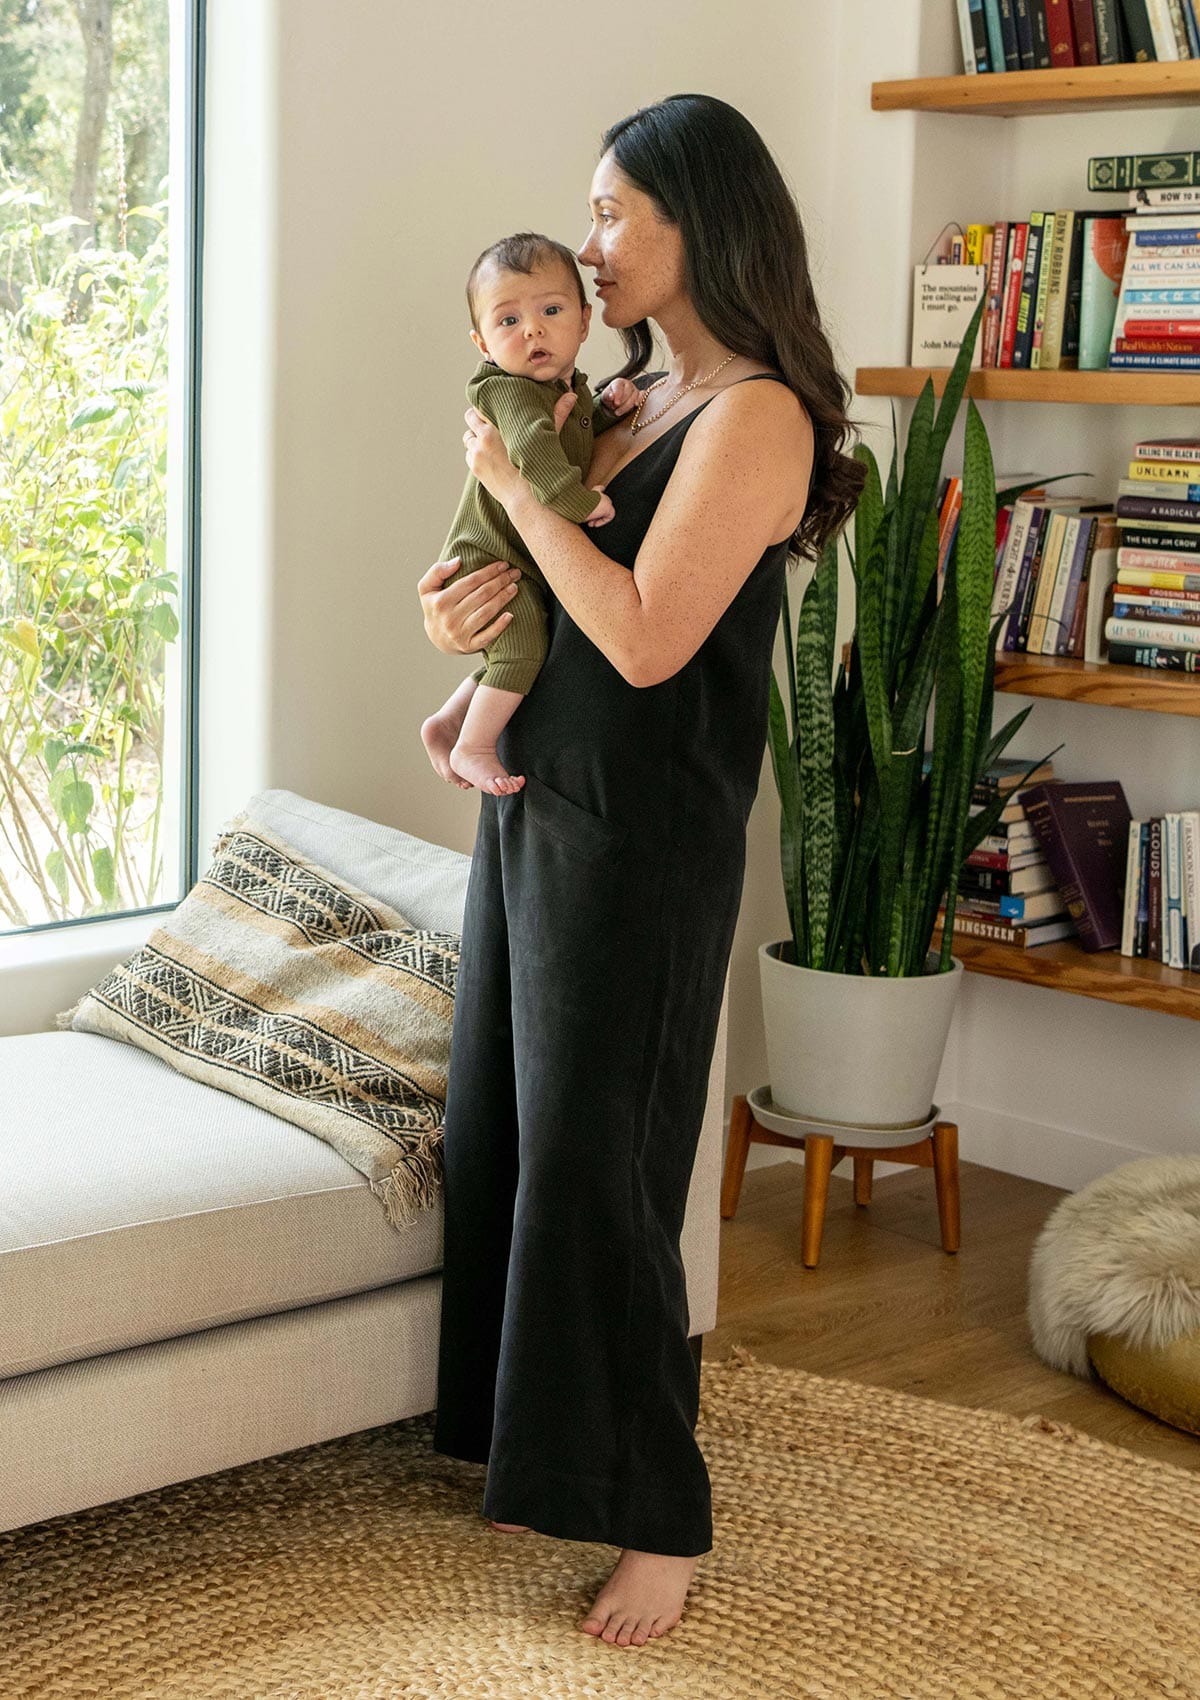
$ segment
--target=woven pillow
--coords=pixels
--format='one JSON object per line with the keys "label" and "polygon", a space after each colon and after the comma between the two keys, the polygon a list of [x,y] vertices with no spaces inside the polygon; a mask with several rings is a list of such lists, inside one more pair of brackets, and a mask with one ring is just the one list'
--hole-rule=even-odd
{"label": "woven pillow", "polygon": [[407,1227],[438,1195],[442,1171],[442,1131],[455,985],[461,939],[459,933],[413,928],[401,913],[316,864],[242,812],[227,824],[215,842],[211,867],[143,946],[55,1019],[58,1027],[106,1035],[151,1051],[180,1072],[266,1109],[325,1140],[366,1177],[393,1227]]}

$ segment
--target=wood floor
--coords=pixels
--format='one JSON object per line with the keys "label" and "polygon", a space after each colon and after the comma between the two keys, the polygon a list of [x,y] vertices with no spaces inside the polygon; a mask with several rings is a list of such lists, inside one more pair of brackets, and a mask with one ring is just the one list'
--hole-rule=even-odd
{"label": "wood floor", "polygon": [[1102,1386],[1050,1369],[1033,1354],[1025,1315],[1028,1261],[1037,1234],[1062,1193],[1059,1189],[965,1162],[960,1163],[962,1250],[950,1256],[940,1246],[932,1172],[914,1169],[876,1178],[870,1206],[854,1205],[848,1159],[832,1176],[819,1266],[809,1271],[799,1261],[803,1163],[784,1161],[747,1170],[736,1215],[721,1224],[721,1271],[717,1327],[704,1337],[704,1360],[721,1361],[735,1342],[765,1361],[916,1394],[950,1404],[1048,1416],[1136,1453],[1190,1469],[1200,1469],[1200,1440],[1139,1411]]}

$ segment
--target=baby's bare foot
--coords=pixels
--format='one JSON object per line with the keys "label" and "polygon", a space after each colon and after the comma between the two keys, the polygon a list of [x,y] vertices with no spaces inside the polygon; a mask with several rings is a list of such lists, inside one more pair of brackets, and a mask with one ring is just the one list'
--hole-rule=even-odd
{"label": "baby's bare foot", "polygon": [[450,764],[450,757],[462,725],[441,711],[430,716],[422,723],[421,736],[434,768],[444,780],[465,789],[473,788],[469,780],[457,774]]}
{"label": "baby's bare foot", "polygon": [[460,737],[450,752],[449,759],[451,771],[493,795],[511,794],[524,785],[524,776],[510,776],[498,759],[494,746],[465,744]]}
{"label": "baby's bare foot", "polygon": [[696,1558],[646,1553],[625,1548],[606,1582],[599,1591],[589,1615],[579,1626],[583,1631],[620,1646],[641,1645],[649,1638],[664,1634],[680,1621]]}
{"label": "baby's bare foot", "polygon": [[499,1532],[509,1533],[512,1532],[531,1532],[529,1526],[505,1523],[490,1519],[489,1520],[491,1528]]}

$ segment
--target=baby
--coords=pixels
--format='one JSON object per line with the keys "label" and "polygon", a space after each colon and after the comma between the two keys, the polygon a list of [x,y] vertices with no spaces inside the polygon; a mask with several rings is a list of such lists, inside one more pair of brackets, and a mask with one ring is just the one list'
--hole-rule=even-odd
{"label": "baby", "polygon": [[[589,330],[591,311],[573,254],[564,244],[528,231],[503,239],[480,254],[467,281],[467,299],[472,322],[471,339],[483,357],[467,385],[468,401],[497,426],[512,462],[532,485],[540,501],[572,521],[596,527],[614,518],[610,498],[585,483],[594,435],[613,426],[640,399],[637,387],[628,378],[613,379],[596,402],[574,359]],[[545,657],[548,641],[544,578],[501,504],[470,474],[440,559],[460,558],[461,565],[446,583],[496,560],[506,560],[522,574],[510,604],[512,620],[484,651],[486,660],[421,727],[423,741],[438,773],[498,795],[519,790],[524,778],[509,776],[496,755],[496,740],[534,682]],[[577,398],[559,433],[555,428],[555,406],[570,389]]]}

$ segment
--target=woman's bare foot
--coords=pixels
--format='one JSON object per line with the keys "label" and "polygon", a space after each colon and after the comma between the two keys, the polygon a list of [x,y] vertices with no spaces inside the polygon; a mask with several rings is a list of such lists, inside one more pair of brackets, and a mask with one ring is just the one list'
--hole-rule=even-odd
{"label": "woman's bare foot", "polygon": [[531,1532],[529,1526],[504,1523],[489,1519],[490,1527],[499,1532],[509,1533],[514,1532]]}
{"label": "woman's bare foot", "polygon": [[510,776],[498,759],[494,745],[467,745],[460,736],[450,752],[449,760],[452,772],[493,795],[511,794],[524,785],[524,776]]}
{"label": "woman's bare foot", "polygon": [[446,714],[444,710],[428,717],[421,725],[421,737],[435,769],[444,780],[464,789],[474,788],[470,781],[456,773],[450,763],[450,756],[461,730],[461,722]]}
{"label": "woman's bare foot", "polygon": [[639,1645],[670,1630],[680,1619],[696,1560],[692,1557],[646,1553],[625,1548],[609,1577],[597,1595],[590,1613],[580,1626],[583,1631],[620,1646]]}

